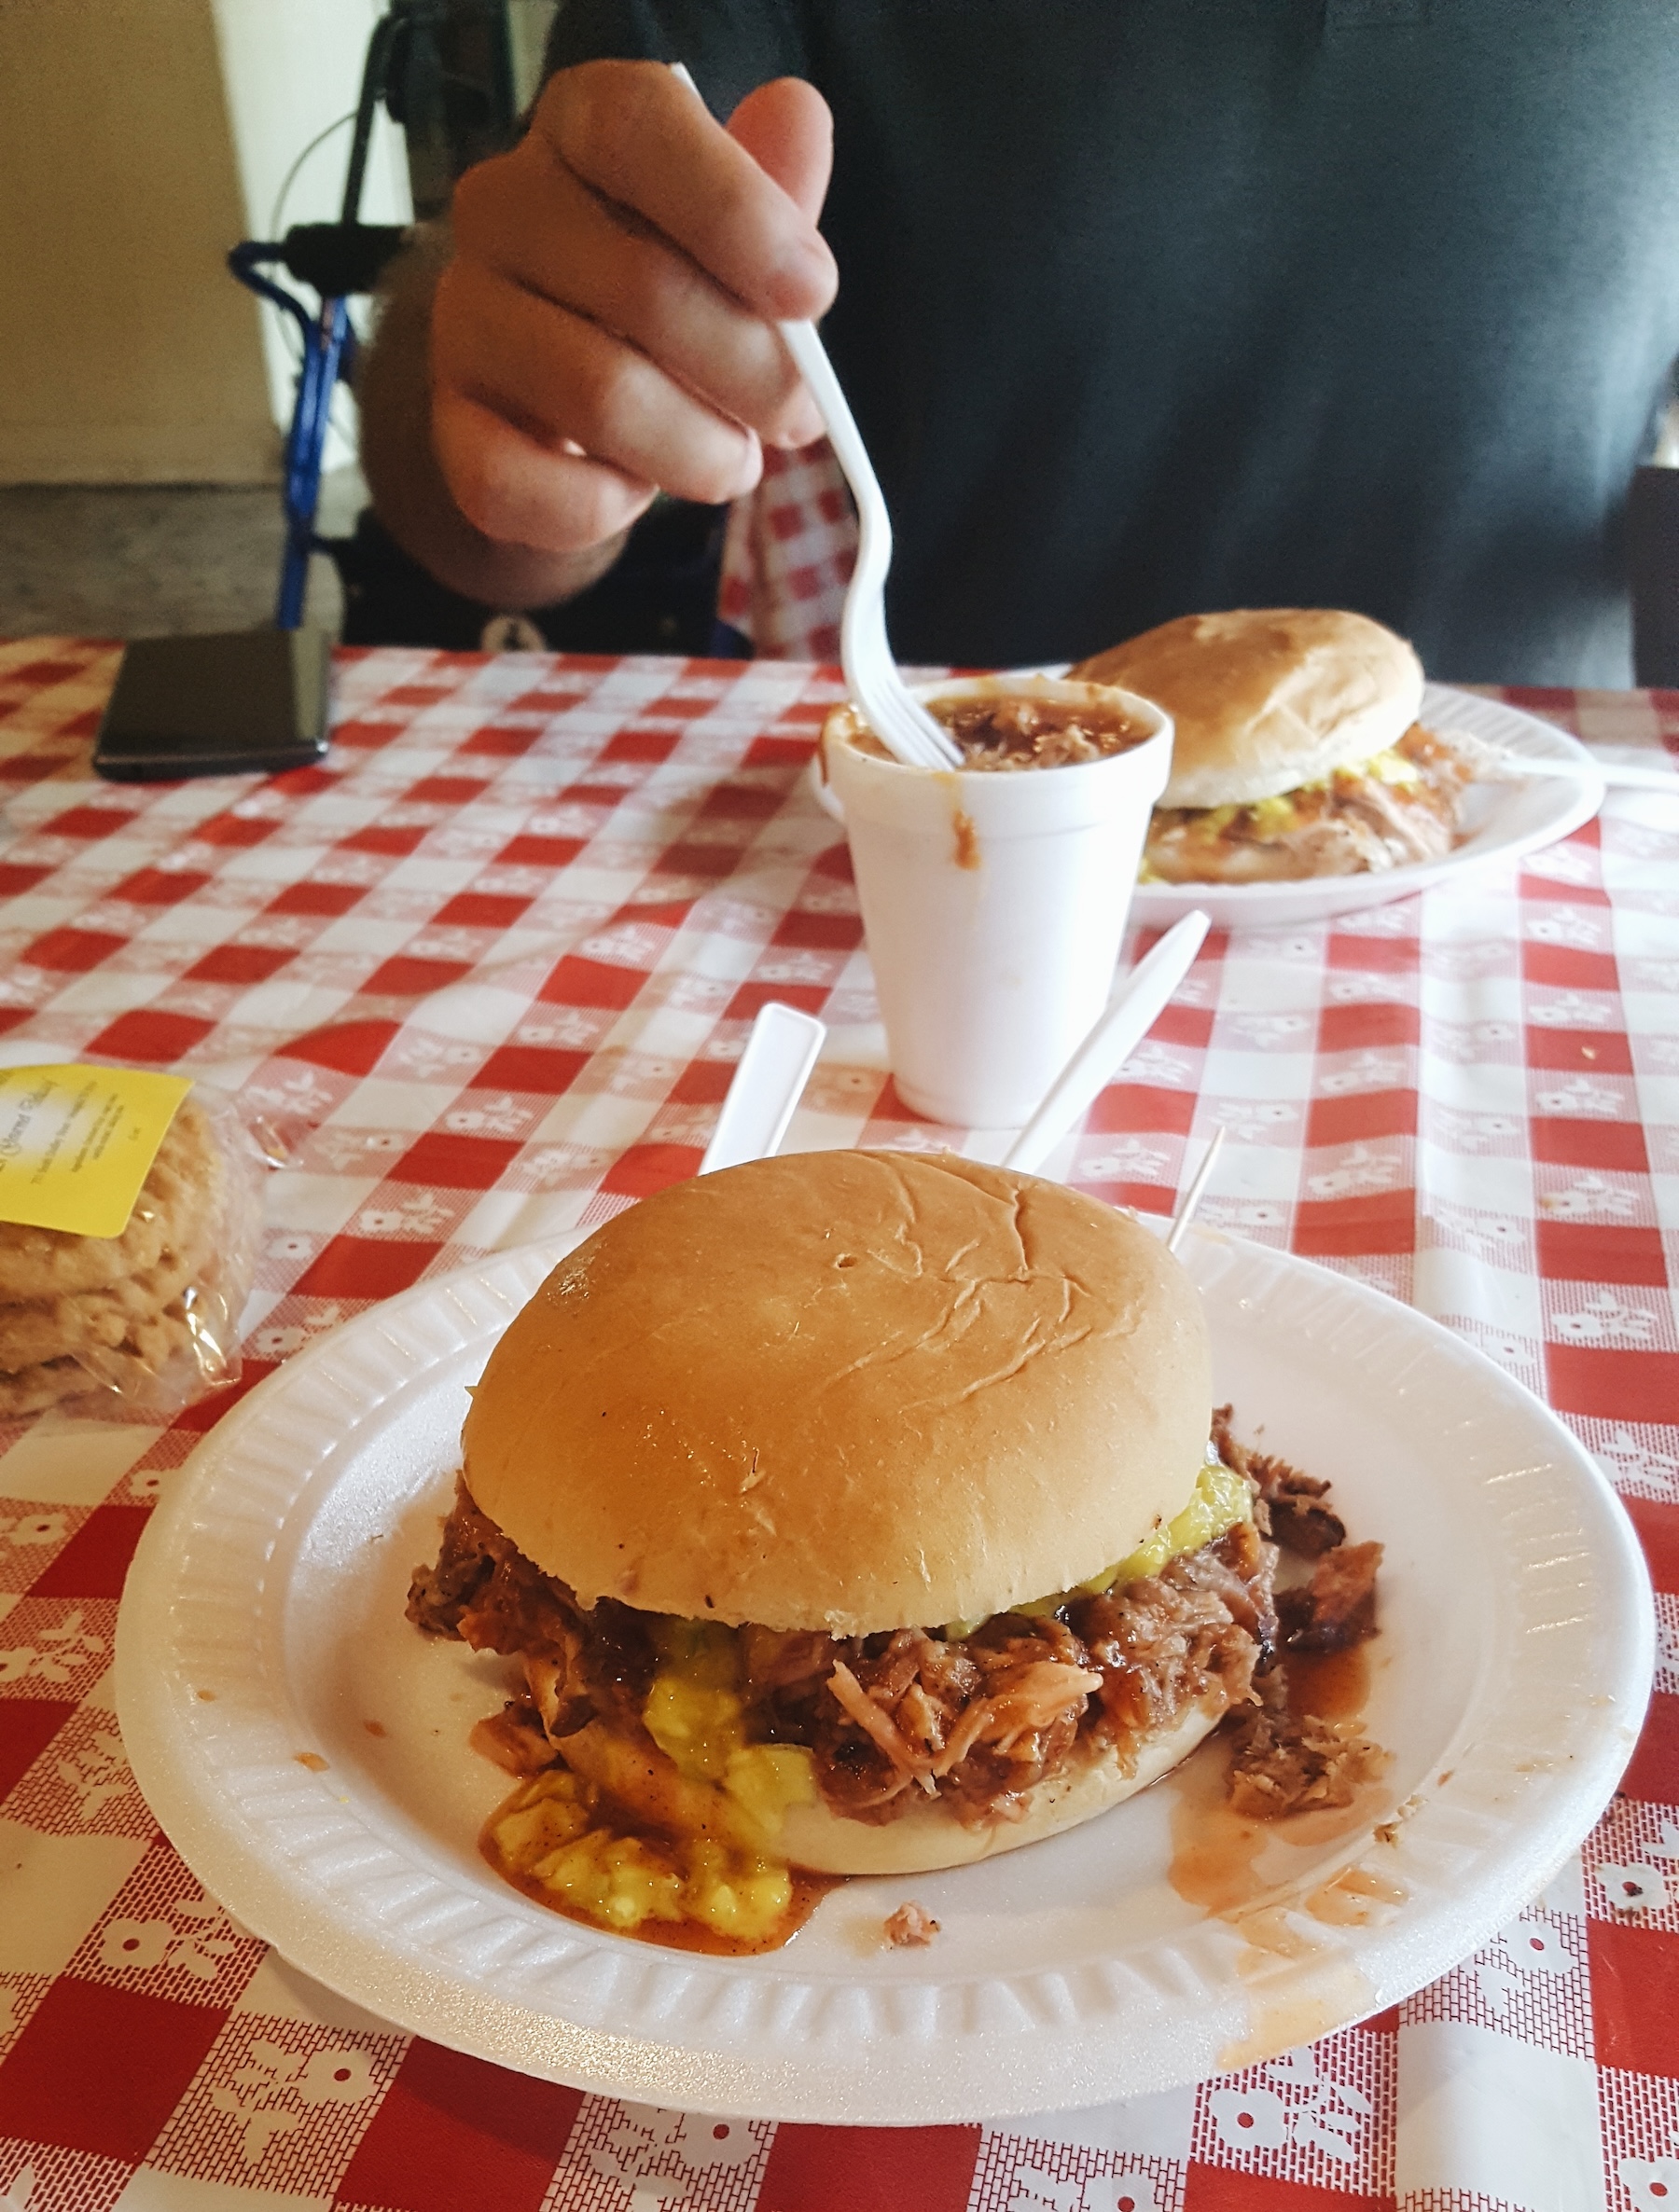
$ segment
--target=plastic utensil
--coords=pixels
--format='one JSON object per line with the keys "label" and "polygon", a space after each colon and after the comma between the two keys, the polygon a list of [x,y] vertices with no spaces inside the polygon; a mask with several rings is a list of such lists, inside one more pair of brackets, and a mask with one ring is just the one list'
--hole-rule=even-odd
{"label": "plastic utensil", "polygon": [[1222,1124],[1214,1130],[1197,1171],[1173,1215],[1172,1225],[1165,1241],[1167,1251],[1174,1253],[1197,1211],[1225,1141],[1227,1132]]}
{"label": "plastic utensil", "polygon": [[840,628],[841,662],[848,692],[870,728],[903,765],[933,769],[960,767],[963,756],[952,739],[906,687],[890,650],[883,614],[883,588],[894,548],[887,507],[864,441],[813,324],[789,321],[779,325],[783,339],[815,399],[834,451],[856,501],[859,531],[857,553],[843,608]]}
{"label": "plastic utensil", "polygon": [[1034,1171],[1077,1116],[1082,1113],[1150,1029],[1194,961],[1210,927],[1209,916],[1198,909],[1185,915],[1126,976],[1103,1014],[1070,1060],[1003,1159],[1002,1166],[1024,1172]]}
{"label": "plastic utensil", "polygon": [[702,1175],[775,1154],[822,1048],[827,1031],[821,1020],[781,1002],[771,1002],[761,1007],[722,1105],[715,1130],[697,1172]]}
{"label": "plastic utensil", "polygon": [[[891,654],[885,629],[882,592],[892,556],[892,532],[886,505],[865,444],[813,324],[784,321],[776,327],[816,401],[833,450],[856,499],[860,541],[841,618],[841,661],[849,694],[870,728],[895,758],[908,767],[949,769],[962,766],[962,753],[949,735],[907,689]],[[675,62],[672,70],[699,97],[698,89],[685,64]]]}
{"label": "plastic utensil", "polygon": [[[1210,928],[1207,915],[1198,910],[1181,919],[1124,979],[1102,1018],[1061,1073],[1001,1163],[1006,1168],[1032,1173],[1142,1040],[1191,965]],[[698,1172],[704,1174],[775,1154],[822,1049],[827,1030],[820,1020],[777,1001],[760,1008]],[[1174,1218],[1167,1248],[1173,1251],[1199,1203],[1224,1140],[1222,1127],[1215,1133]]]}
{"label": "plastic utensil", "polygon": [[1679,760],[1672,771],[1607,762],[1593,754],[1589,763],[1513,753],[1491,753],[1489,763],[1494,772],[1482,771],[1477,781],[1519,782],[1533,778],[1587,780],[1597,777],[1610,789],[1623,788],[1661,792],[1679,796]]}

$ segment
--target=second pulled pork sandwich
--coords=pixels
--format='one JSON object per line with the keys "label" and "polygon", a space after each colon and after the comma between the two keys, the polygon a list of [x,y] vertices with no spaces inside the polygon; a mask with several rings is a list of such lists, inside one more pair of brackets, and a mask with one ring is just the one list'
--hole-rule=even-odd
{"label": "second pulled pork sandwich", "polygon": [[1327,609],[1259,609],[1183,616],[1080,663],[1071,673],[1077,680],[1120,685],[1153,700],[1174,717],[1173,773],[1154,814],[1144,860],[1144,880],[1250,882],[1348,875],[1443,858],[1455,843],[1460,797],[1472,771],[1461,751],[1420,725],[1424,672],[1408,643],[1365,615]]}
{"label": "second pulled pork sandwich", "polygon": [[952,1157],[839,1151],[763,1161],[674,1186],[617,1217],[558,1266],[493,1351],[465,1426],[463,1483],[437,1565],[416,1576],[409,1613],[421,1625],[520,1659],[521,1688],[478,1744],[528,1781],[486,1830],[485,1851],[520,1887],[606,1925],[681,1942],[684,1924],[742,1949],[782,1942],[798,1918],[798,1873],[908,1873],[953,1866],[1053,1833],[1119,1802],[1180,1761],[1250,1690],[1275,1638],[1270,1549],[1254,1527],[1256,1483],[1209,1444],[1212,1371],[1201,1303],[1185,1270],[1136,1220],[1058,1184]]}

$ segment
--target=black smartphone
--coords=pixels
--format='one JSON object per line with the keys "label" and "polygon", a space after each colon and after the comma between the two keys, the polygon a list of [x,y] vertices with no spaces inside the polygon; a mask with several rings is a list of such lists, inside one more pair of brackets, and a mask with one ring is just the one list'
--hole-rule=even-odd
{"label": "black smartphone", "polygon": [[265,630],[136,641],[126,648],[97,738],[91,765],[109,780],[144,781],[243,773],[273,773],[319,761],[327,753],[330,642],[321,629]]}

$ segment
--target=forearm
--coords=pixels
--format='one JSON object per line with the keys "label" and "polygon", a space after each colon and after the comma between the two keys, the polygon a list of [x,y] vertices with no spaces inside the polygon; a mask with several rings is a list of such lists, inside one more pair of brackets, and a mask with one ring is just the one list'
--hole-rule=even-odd
{"label": "forearm", "polygon": [[398,544],[443,584],[482,603],[507,610],[555,604],[574,597],[606,573],[621,552],[626,532],[579,552],[559,553],[493,540],[466,520],[452,497],[436,458],[431,434],[430,321],[433,294],[448,253],[444,236],[435,231],[406,251],[386,277],[374,337],[363,355],[356,384],[361,421],[361,458],[376,514]]}

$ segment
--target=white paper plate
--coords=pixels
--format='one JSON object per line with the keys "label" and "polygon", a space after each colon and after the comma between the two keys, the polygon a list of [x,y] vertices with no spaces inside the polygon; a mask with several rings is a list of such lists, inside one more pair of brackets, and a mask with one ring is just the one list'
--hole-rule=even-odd
{"label": "white paper plate", "polygon": [[[1268,929],[1313,922],[1412,895],[1439,882],[1452,882],[1492,860],[1508,861],[1557,842],[1591,819],[1603,804],[1605,784],[1586,748],[1555,726],[1495,701],[1431,684],[1424,692],[1422,721],[1444,733],[1462,731],[1508,753],[1573,763],[1582,769],[1578,778],[1538,778],[1524,783],[1478,783],[1465,795],[1464,841],[1442,860],[1373,873],[1287,882],[1238,885],[1138,885],[1131,910],[1133,922],[1162,927],[1192,909],[1206,911],[1215,927]],[[812,788],[826,811],[843,821],[838,802],[812,767]]]}
{"label": "white paper plate", "polygon": [[[1630,1756],[1651,1683],[1654,1618],[1640,1551],[1611,1489],[1556,1418],[1481,1355],[1388,1297],[1288,1256],[1202,1230],[1185,1248],[1209,1305],[1219,1394],[1235,1400],[1242,1431],[1332,1479],[1353,1532],[1387,1544],[1369,1725],[1394,1754],[1395,1841],[1373,1837],[1382,1808],[1338,1843],[1268,1846],[1266,1903],[1294,1905],[1346,1866],[1370,1867],[1400,1898],[1357,1929],[1291,1918],[1303,1956],[1269,1957],[1168,1887],[1171,1818],[1187,1785],[1173,1779],[1081,1829],[972,1870],[840,1887],[784,1952],[739,1961],[663,1951],[551,1915],[493,1876],[474,1841],[506,1778],[466,1749],[469,1725],[499,1704],[501,1663],[423,1638],[402,1618],[409,1570],[432,1552],[449,1498],[465,1394],[497,1335],[566,1246],[528,1247],[392,1301],[300,1354],[217,1424],[157,1511],[131,1572],[118,1635],[118,1697],[125,1743],[144,1791],[177,1848],[212,1894],[310,1975],[411,2031],[527,2072],[672,2108],[807,2121],[922,2123],[1065,2108],[1159,2089],[1284,2049],[1393,2002],[1439,1973],[1519,1912],[1591,1826]],[[912,1896],[944,1927],[928,1950],[881,1949],[882,1916]]]}

